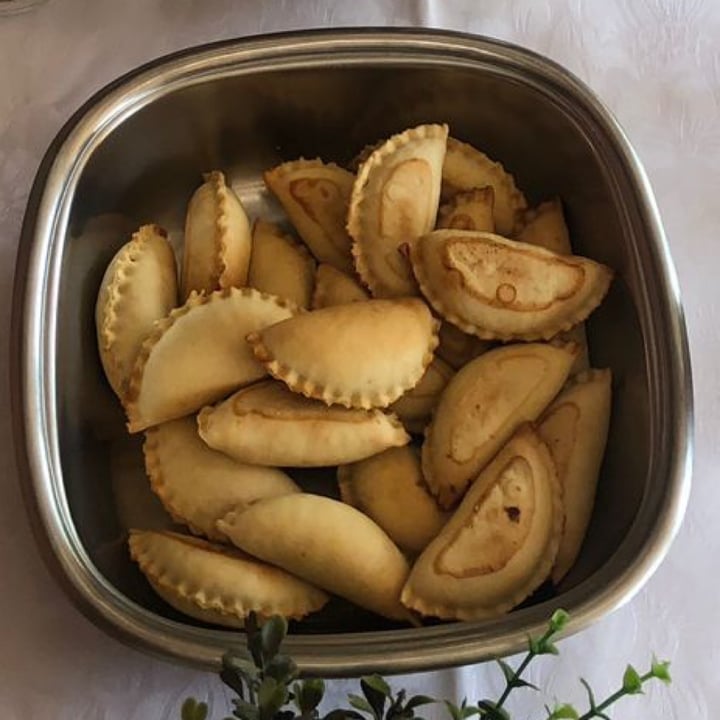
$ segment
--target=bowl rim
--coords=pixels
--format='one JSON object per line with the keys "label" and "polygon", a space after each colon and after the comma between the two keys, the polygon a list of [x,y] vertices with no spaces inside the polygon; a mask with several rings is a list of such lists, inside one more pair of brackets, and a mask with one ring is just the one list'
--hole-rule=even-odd
{"label": "bowl rim", "polygon": [[[505,70],[520,69],[579,104],[607,137],[637,192],[636,203],[650,238],[652,274],[659,285],[668,327],[670,402],[676,413],[665,452],[666,486],[650,537],[636,546],[641,529],[636,519],[614,556],[623,556],[623,572],[611,572],[608,563],[591,576],[602,586],[599,592],[585,581],[563,595],[563,603],[572,615],[566,634],[575,633],[627,602],[646,582],[663,559],[680,526],[689,497],[692,460],[693,410],[689,352],[678,282],[650,184],[637,155],[613,115],[584,83],[557,63],[511,43],[465,33],[411,28],[344,28],[273,33],[214,42],[165,55],[128,72],[98,91],[73,114],[51,143],[37,171],[24,218],[15,272],[11,329],[11,408],[20,483],[37,544],[52,574],[83,613],[96,624],[132,646],[206,668],[218,666],[223,650],[238,640],[235,632],[194,627],[166,619],[130,601],[99,573],[86,552],[73,525],[64,490],[53,404],[55,331],[52,308],[58,292],[59,270],[58,256],[77,182],[92,151],[134,112],[177,89],[215,77],[323,64],[329,51],[337,67],[369,63],[437,65],[478,68],[494,63]],[[522,650],[529,634],[541,633],[557,599],[519,610],[497,620],[416,629],[321,635],[289,635],[284,648],[295,657],[303,672],[327,677],[355,675],[369,670],[396,673],[463,665]]]}

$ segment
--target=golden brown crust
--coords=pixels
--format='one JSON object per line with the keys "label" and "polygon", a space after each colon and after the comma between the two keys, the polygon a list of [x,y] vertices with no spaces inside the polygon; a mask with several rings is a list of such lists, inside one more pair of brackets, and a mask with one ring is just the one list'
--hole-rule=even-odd
{"label": "golden brown crust", "polygon": [[315,283],[315,287],[311,305],[313,310],[367,300],[371,297],[357,280],[329,264],[320,264],[317,269]]}
{"label": "golden brown crust", "polygon": [[520,210],[516,214],[513,238],[519,241],[538,246],[562,255],[572,255],[572,249],[568,229],[565,221],[562,203],[558,197],[540,204],[536,208]]}
{"label": "golden brown crust", "polygon": [[437,229],[456,229],[495,232],[495,225],[493,213],[494,205],[494,191],[492,185],[467,191],[459,192],[439,207]]}

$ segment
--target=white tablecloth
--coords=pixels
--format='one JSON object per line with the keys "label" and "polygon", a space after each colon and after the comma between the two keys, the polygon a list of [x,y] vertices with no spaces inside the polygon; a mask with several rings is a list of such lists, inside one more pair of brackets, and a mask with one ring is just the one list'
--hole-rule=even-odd
{"label": "white tablecloth", "polygon": [[[95,90],[136,65],[174,50],[217,39],[286,29],[351,25],[429,25],[485,34],[528,46],[566,65],[594,88],[617,115],[646,166],[658,197],[684,293],[696,389],[696,456],[693,495],[685,524],[665,563],[632,603],[578,636],[562,642],[562,659],[542,659],[532,676],[543,681],[553,697],[577,701],[584,697],[576,676],[589,676],[601,694],[617,685],[626,660],[645,666],[653,650],[673,660],[674,687],[652,687],[646,700],[630,699],[619,707],[613,718],[710,718],[720,711],[720,629],[716,610],[719,492],[714,486],[720,457],[715,426],[720,422],[718,307],[720,152],[720,4],[710,0],[409,0],[337,0],[331,3],[318,0],[52,0],[25,15],[0,18],[0,247],[2,392],[7,409],[0,417],[0,649],[0,716],[5,720],[165,719],[177,717],[178,701],[190,692],[212,700],[217,718],[225,711],[225,695],[215,677],[153,659],[118,644],[85,620],[51,580],[35,549],[23,509],[13,456],[7,393],[8,332],[13,268],[22,216],[31,181],[44,150],[64,121]],[[402,679],[406,684],[433,694],[479,698],[497,691],[500,685],[495,668],[481,666]],[[515,706],[519,717],[543,717],[536,699],[527,694]],[[332,684],[334,697],[352,683]]]}

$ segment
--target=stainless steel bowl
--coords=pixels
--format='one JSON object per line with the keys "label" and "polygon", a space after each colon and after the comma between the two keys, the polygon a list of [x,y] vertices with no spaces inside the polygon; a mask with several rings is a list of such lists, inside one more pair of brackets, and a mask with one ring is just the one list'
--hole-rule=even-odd
{"label": "stainless steel bowl", "polygon": [[594,364],[613,368],[615,394],[610,436],[592,525],[577,566],[555,594],[537,595],[522,608],[497,620],[406,629],[393,628],[372,617],[337,608],[293,628],[287,647],[305,671],[329,676],[353,674],[371,669],[392,673],[468,663],[521,649],[527,634],[537,632],[554,608],[563,606],[572,613],[571,631],[577,631],[624,603],[643,585],[662,559],[681,521],[690,484],[692,414],[690,364],[677,282],[652,193],[640,163],[616,122],[592,93],[566,70],[531,52],[484,38],[428,31],[353,30],[267,36],[202,47],[149,64],[99,92],[67,124],[50,147],[37,175],[24,222],[15,293],[13,410],[23,485],[40,543],[52,568],[81,608],[97,623],[135,646],[209,668],[236,636],[183,618],[155,597],[128,558],[124,540],[128,523],[156,523],[142,474],[140,440],[126,437],[121,410],[104,381],[94,342],[93,305],[103,269],[132,226],[155,220],[169,229],[174,239],[181,232],[185,205],[203,170],[224,168],[251,212],[276,213],[261,184],[260,171],[281,160],[300,156],[347,160],[365,144],[420,122],[447,121],[455,134],[503,160],[533,202],[558,194],[565,200],[575,249],[618,270],[610,295],[588,324]]}

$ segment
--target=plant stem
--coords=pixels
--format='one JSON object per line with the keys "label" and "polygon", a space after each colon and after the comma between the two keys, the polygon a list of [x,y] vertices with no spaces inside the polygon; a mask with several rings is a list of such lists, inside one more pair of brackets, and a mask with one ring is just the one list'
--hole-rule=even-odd
{"label": "plant stem", "polygon": [[[630,693],[621,688],[609,696],[602,702],[593,709],[592,708],[578,719],[581,720],[591,720],[594,718],[599,717],[599,714],[619,700]],[[654,676],[651,671],[639,677],[643,684]]]}

